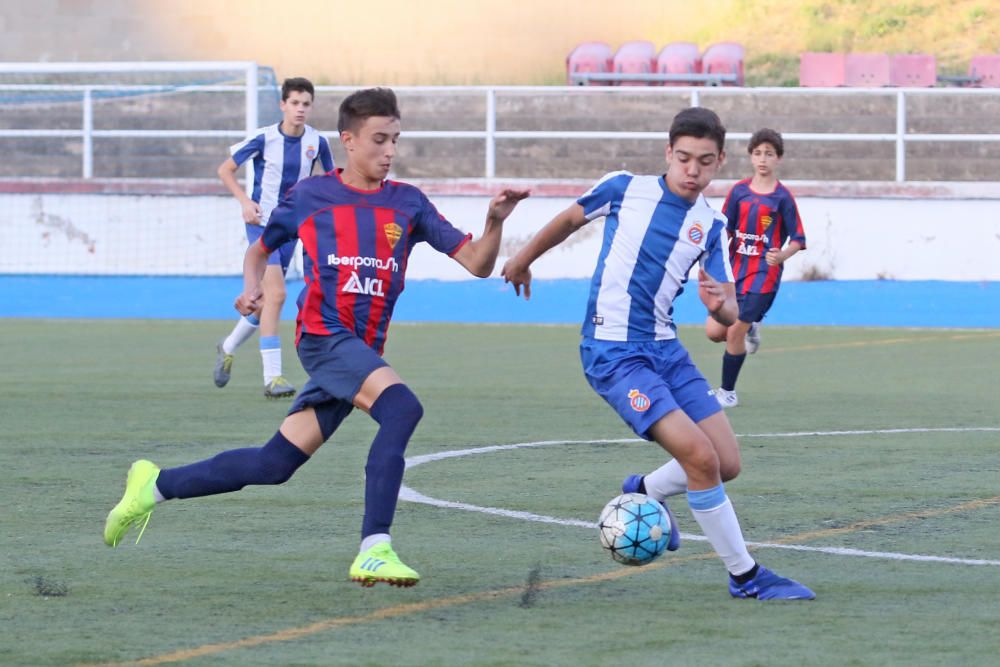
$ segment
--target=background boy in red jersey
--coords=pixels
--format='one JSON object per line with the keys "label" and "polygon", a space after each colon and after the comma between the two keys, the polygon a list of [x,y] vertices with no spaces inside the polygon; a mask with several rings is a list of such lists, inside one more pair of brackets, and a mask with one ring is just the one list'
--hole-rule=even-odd
{"label": "background boy in red jersey", "polygon": [[504,221],[529,191],[506,189],[491,200],[482,237],[476,240],[453,227],[415,186],[387,180],[400,134],[400,114],[393,90],[378,88],[355,92],[341,103],[338,129],[347,157],[347,167],[300,181],[289,191],[271,215],[261,238],[249,247],[244,264],[244,290],[235,305],[244,315],[260,307],[261,281],[270,252],[296,237],[303,241],[304,288],[299,297],[296,344],[300,360],[310,377],[275,435],[263,447],[231,450],[191,465],[162,469],[143,459],[132,464],[123,497],[107,516],[104,541],[115,547],[134,524],[145,524],[156,503],[173,498],[191,498],[239,490],[249,484],[282,484],[318,450],[355,406],[368,413],[380,426],[370,447],[365,473],[365,509],[360,550],[349,571],[350,578],[368,587],[379,581],[412,587],[421,576],[401,561],[392,549],[389,533],[403,476],[405,448],[423,413],[419,400],[381,356],[395,301],[403,289],[405,268],[413,246],[422,240],[451,257],[478,278],[490,276],[498,253]]}
{"label": "background boy in red jersey", "polygon": [[706,335],[714,342],[725,342],[721,387],[715,391],[717,400],[725,408],[738,406],[735,386],[746,355],[756,353],[760,342],[759,325],[772,305],[780,285],[784,261],[806,247],[805,234],[793,195],[777,178],[776,171],[784,152],[782,136],[777,132],[764,127],[753,134],[748,146],[754,173],[752,177],[736,183],[727,195],[722,211],[728,219],[727,230],[730,240],[730,259],[734,275],[739,314],[737,321],[728,328],[709,316],[706,321]]}

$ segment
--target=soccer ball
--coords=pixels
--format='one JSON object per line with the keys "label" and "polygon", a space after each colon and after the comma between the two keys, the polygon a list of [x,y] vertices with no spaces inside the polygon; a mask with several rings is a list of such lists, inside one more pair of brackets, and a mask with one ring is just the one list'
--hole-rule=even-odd
{"label": "soccer ball", "polygon": [[613,559],[626,565],[643,565],[653,561],[663,553],[668,543],[671,533],[675,528],[671,525],[668,514],[661,504],[649,496],[638,493],[625,493],[611,500],[602,511],[598,522],[600,540],[603,547],[610,552]]}

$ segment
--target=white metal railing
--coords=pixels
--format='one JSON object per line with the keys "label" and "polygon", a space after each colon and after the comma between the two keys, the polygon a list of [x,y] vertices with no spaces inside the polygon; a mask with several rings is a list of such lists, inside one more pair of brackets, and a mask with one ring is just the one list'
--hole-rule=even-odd
{"label": "white metal railing", "polygon": [[[496,178],[496,143],[508,139],[659,139],[666,140],[668,132],[572,131],[506,131],[497,129],[497,95],[526,93],[570,95],[612,94],[647,95],[680,94],[687,95],[692,106],[700,106],[704,99],[717,95],[801,95],[819,97],[841,95],[894,96],[896,108],[894,133],[783,132],[783,137],[790,141],[853,141],[890,142],[895,144],[895,181],[906,182],[906,143],[911,142],[999,142],[1000,133],[965,134],[913,133],[907,131],[906,101],[909,96],[940,95],[974,95],[1000,96],[1000,90],[974,89],[755,88],[679,87],[537,87],[491,86],[456,87],[434,86],[420,87],[402,86],[393,88],[402,93],[483,95],[485,100],[485,116],[482,130],[432,130],[404,131],[407,137],[422,139],[467,138],[483,140],[485,147],[484,177],[488,179]],[[96,130],[93,126],[93,93],[112,89],[157,92],[158,86],[116,86],[100,85],[58,86],[35,84],[0,85],[0,90],[21,91],[28,90],[75,91],[83,93],[81,126],[79,130],[0,129],[0,137],[80,137],[83,145],[83,178],[93,178],[93,138],[101,137],[243,137],[258,127],[257,67],[252,63],[235,63],[246,68],[246,84],[242,86],[165,86],[172,92],[189,90],[243,93],[245,97],[245,130]],[[149,71],[179,71],[184,65],[192,66],[189,71],[234,70],[234,63],[111,63],[122,72]],[[351,92],[358,87],[334,86],[317,86],[317,92]],[[732,132],[727,135],[734,139],[749,139],[750,132]],[[64,72],[66,64],[52,63],[51,72]],[[12,71],[9,64],[0,63],[0,74]],[[101,71],[92,66],[81,65],[81,71]],[[336,130],[321,130],[327,136],[336,137]],[[37,64],[23,71],[38,72]]]}

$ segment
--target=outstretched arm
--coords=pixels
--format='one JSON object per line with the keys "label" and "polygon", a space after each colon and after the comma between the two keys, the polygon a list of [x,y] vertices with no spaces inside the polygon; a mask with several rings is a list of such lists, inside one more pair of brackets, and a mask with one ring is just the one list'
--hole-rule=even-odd
{"label": "outstretched arm", "polygon": [[466,243],[453,255],[454,259],[475,276],[484,278],[489,276],[494,268],[500,245],[503,223],[520,201],[529,196],[530,190],[505,189],[491,200],[483,233],[480,238]]}
{"label": "outstretched arm", "polygon": [[735,292],[735,285],[731,282],[721,283],[709,275],[705,270],[700,268],[698,289],[700,298],[707,309],[711,317],[721,324],[727,327],[735,323],[739,313]]}
{"label": "outstretched arm", "polygon": [[525,299],[529,299],[531,278],[530,265],[545,252],[566,240],[569,236],[588,222],[581,205],[574,203],[550,221],[512,258],[506,262],[502,270],[505,281],[513,284],[516,295],[520,296],[523,285]]}

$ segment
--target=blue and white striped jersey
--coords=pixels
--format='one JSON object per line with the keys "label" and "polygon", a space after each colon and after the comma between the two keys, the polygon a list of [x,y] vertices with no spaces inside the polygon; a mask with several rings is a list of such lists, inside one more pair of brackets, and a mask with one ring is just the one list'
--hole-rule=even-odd
{"label": "blue and white striped jersey", "polygon": [[251,198],[261,206],[261,223],[266,224],[272,211],[289,188],[300,180],[311,175],[315,162],[319,159],[325,172],[333,171],[334,165],[332,155],[327,139],[311,126],[306,125],[302,137],[285,136],[280,130],[280,122],[260,129],[243,141],[230,147],[231,156],[237,165],[241,165],[249,159],[253,160],[254,183]]}
{"label": "blue and white striped jersey", "polygon": [[608,174],[577,200],[589,221],[606,215],[602,248],[592,280],[582,335],[596,339],[618,341],[650,341],[676,338],[676,329],[672,320],[673,302],[682,292],[690,271],[698,261],[707,273],[720,282],[734,282],[729,260],[725,217],[711,208],[702,195],[693,204],[671,192],[662,176],[640,175],[619,171]]}

